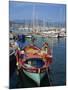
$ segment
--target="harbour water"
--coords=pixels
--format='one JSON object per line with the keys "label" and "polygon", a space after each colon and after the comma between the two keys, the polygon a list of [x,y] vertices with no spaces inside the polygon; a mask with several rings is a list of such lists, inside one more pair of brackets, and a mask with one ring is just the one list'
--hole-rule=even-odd
{"label": "harbour water", "polygon": [[[50,67],[50,73],[49,74],[51,85],[54,86],[66,85],[66,38],[50,38],[36,37],[37,38],[34,43],[35,45],[41,48],[44,42],[48,42],[50,47],[52,51],[53,57],[52,63]],[[22,75],[22,71],[18,77],[17,73],[16,68],[15,66],[15,71],[14,71],[12,76],[10,77],[10,81],[9,85],[10,83],[10,88],[24,88],[33,87],[37,87],[36,83],[33,82],[35,81],[33,81],[29,78],[23,73],[23,77]],[[47,79],[48,77],[47,76],[45,77],[41,80],[41,87],[48,86],[50,85],[48,84]],[[24,78],[21,78],[22,77]]]}

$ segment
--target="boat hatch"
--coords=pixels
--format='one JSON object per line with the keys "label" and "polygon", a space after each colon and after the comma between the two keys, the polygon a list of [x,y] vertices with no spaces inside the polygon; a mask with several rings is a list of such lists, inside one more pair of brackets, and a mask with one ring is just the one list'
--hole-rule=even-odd
{"label": "boat hatch", "polygon": [[44,63],[45,64],[43,60],[39,58],[33,58],[26,60],[25,63],[26,64],[30,65],[34,67],[39,68],[43,67]]}

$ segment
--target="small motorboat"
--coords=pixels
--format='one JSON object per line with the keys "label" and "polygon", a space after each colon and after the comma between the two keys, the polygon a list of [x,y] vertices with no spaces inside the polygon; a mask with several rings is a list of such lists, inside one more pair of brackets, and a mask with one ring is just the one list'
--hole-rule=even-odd
{"label": "small motorboat", "polygon": [[38,86],[40,86],[40,82],[41,80],[44,76],[46,73],[46,69],[47,71],[50,65],[52,60],[52,56],[49,49],[47,50],[49,51],[45,51],[46,48],[44,48],[48,45],[46,44],[45,43],[41,49],[35,46],[31,45],[26,46],[22,51],[18,51],[17,49],[16,54],[17,65],[18,69],[22,69],[25,74],[30,78],[37,83]]}

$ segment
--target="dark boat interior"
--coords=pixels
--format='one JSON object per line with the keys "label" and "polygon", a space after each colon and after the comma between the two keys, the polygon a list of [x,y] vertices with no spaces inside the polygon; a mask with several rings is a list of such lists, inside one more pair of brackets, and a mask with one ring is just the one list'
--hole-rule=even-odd
{"label": "dark boat interior", "polygon": [[32,58],[27,60],[26,59],[25,63],[32,66],[37,68],[41,68],[45,63],[44,62],[41,58]]}

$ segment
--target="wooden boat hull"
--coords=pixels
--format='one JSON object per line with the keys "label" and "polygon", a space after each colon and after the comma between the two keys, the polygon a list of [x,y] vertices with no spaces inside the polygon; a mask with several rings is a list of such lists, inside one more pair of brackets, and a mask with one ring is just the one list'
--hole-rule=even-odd
{"label": "wooden boat hull", "polygon": [[[36,72],[31,72],[23,69],[23,71],[25,74],[26,75],[30,78],[36,83],[37,83],[38,86],[40,86],[40,82],[43,77],[45,76],[46,72],[47,71],[41,72],[42,71]],[[27,64],[26,65],[28,68],[32,68],[32,66]]]}
{"label": "wooden boat hull", "polygon": [[45,52],[41,52],[43,51],[39,48],[35,46],[28,46],[24,48],[24,52],[25,51],[23,55],[24,55],[23,59],[20,58],[19,60],[17,57],[17,63],[18,61],[17,67],[18,65],[19,69],[22,69],[25,74],[30,78],[37,83],[38,86],[40,86],[40,82],[41,80],[45,75],[47,71],[47,69],[48,69],[51,62],[52,56],[51,54],[46,54]]}
{"label": "wooden boat hull", "polygon": [[24,70],[22,71],[30,78],[34,81],[35,81],[35,84],[36,82],[38,86],[40,86],[40,82],[43,77],[44,77],[46,72],[40,73],[34,73],[28,72]]}

